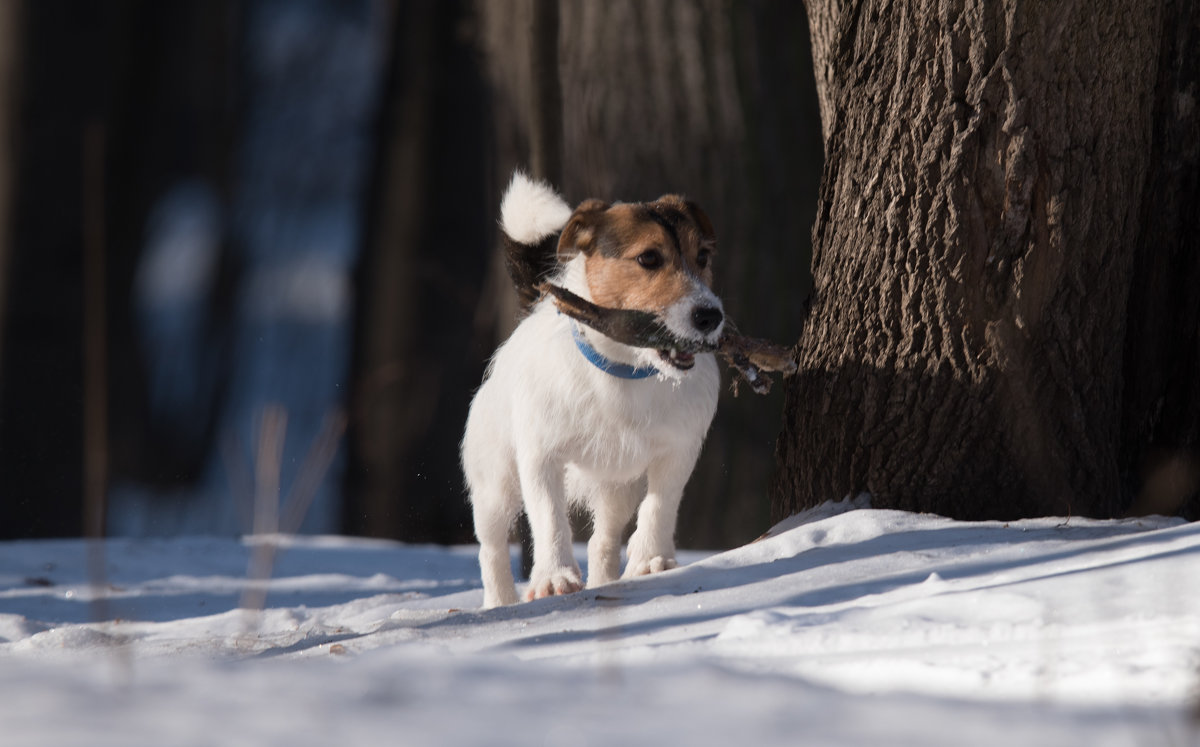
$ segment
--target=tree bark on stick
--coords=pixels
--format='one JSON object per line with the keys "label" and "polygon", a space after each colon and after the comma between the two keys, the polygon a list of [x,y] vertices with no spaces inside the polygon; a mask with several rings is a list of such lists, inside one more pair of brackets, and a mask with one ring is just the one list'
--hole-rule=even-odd
{"label": "tree bark on stick", "polygon": [[[935,512],[962,518],[1004,518],[1051,514],[1114,515],[1128,503],[1130,488],[1122,489],[1123,398],[1128,390],[1124,351],[1131,314],[1131,277],[1157,261],[1135,250],[1144,237],[1147,185],[1154,180],[1155,115],[1163,108],[1160,66],[1166,17],[1195,16],[1170,3],[1036,3],[947,0],[916,6],[883,0],[807,2],[827,157],[814,229],[814,296],[798,349],[800,373],[789,381],[772,498],[776,517],[863,490],[872,494],[875,506]],[[1181,298],[1171,313],[1194,314],[1198,303]]]}

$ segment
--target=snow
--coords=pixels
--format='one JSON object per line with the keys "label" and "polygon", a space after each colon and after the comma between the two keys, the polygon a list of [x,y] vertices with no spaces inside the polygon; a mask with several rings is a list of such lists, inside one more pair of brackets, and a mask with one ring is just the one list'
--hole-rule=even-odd
{"label": "snow", "polygon": [[[1062,519],[967,523],[932,516],[864,508],[864,502],[843,500],[792,518],[755,543],[723,553],[683,553],[681,569],[557,598],[483,612],[474,547],[421,547],[367,539],[289,536],[111,540],[102,545],[73,540],[0,542],[0,745],[700,744],[973,745],[1200,745],[1195,708],[1200,699],[1200,525],[1156,517],[1114,521]],[[239,607],[263,594],[261,611]],[[269,568],[269,579],[249,570]]]}

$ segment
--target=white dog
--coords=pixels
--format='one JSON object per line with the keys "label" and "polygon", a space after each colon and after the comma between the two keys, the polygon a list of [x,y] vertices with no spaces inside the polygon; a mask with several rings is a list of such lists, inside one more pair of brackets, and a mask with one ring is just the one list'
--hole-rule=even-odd
{"label": "white dog", "polygon": [[[580,569],[573,556],[567,504],[578,503],[592,512],[593,534],[588,546],[588,588],[618,579],[622,533],[636,510],[637,526],[629,541],[625,578],[675,568],[674,530],[681,497],[716,409],[720,374],[713,354],[628,347],[560,314],[551,300],[542,299],[497,351],[470,409],[461,455],[473,507],[486,608],[518,602],[510,564],[509,532],[523,505],[533,533],[534,559],[526,600],[583,589]],[[600,306],[656,312],[678,339],[715,343],[725,325],[722,304],[711,288],[714,235],[708,219],[697,206],[671,194],[649,203],[584,202],[573,211],[552,188],[517,172],[501,204],[501,222],[512,261],[540,266],[537,274]]]}

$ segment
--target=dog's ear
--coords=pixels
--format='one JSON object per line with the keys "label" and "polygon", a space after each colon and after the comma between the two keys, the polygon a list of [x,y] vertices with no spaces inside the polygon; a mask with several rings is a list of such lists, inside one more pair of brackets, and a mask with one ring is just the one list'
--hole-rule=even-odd
{"label": "dog's ear", "polygon": [[596,199],[587,199],[576,208],[567,224],[561,232],[557,250],[559,261],[567,261],[577,253],[589,254],[594,251],[597,231],[604,219],[609,203]]}
{"label": "dog's ear", "polygon": [[689,200],[685,202],[685,207],[688,214],[701,230],[703,238],[709,241],[715,241],[716,238],[714,229],[710,220],[706,213],[694,202]]}

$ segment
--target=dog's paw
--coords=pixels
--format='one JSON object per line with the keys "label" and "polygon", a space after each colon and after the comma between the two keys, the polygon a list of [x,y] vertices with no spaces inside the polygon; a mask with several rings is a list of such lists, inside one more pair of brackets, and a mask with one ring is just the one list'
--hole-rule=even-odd
{"label": "dog's paw", "polygon": [[655,556],[648,559],[642,560],[630,560],[623,577],[628,578],[656,573],[676,568],[678,564],[674,557]]}
{"label": "dog's paw", "polygon": [[532,575],[530,583],[525,593],[525,600],[530,601],[550,596],[567,594],[577,592],[584,588],[580,571],[572,568],[558,568],[546,573],[540,573],[535,569]]}

